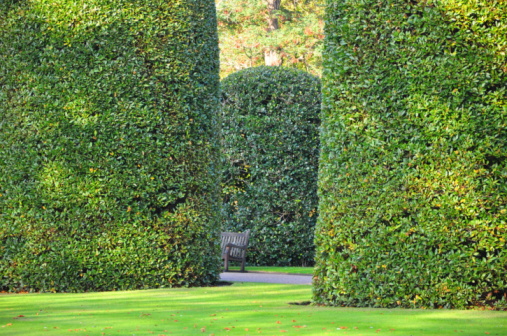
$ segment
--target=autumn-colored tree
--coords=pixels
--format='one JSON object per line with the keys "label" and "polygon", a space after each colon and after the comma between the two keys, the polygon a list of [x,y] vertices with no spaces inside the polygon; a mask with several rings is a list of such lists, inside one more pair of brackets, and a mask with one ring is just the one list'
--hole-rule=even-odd
{"label": "autumn-colored tree", "polygon": [[218,21],[221,55],[221,77],[245,68],[262,65],[282,65],[301,69],[320,76],[321,70],[321,54],[324,22],[322,18],[324,10],[324,0],[217,0]]}

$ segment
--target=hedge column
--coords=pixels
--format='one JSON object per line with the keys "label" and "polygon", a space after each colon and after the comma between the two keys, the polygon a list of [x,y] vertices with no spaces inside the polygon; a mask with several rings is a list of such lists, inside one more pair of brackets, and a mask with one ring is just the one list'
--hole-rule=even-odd
{"label": "hedge column", "polygon": [[235,72],[222,81],[223,133],[222,139],[225,162],[223,189],[225,229],[237,231],[252,230],[247,258],[249,263],[259,265],[313,265],[314,251],[313,237],[317,215],[317,176],[319,145],[318,128],[320,124],[320,79],[303,71],[282,67],[262,66]]}
{"label": "hedge column", "polygon": [[480,2],[476,1],[328,0],[325,76],[323,82],[323,118],[319,183],[320,203],[317,237],[318,252],[314,297],[317,302],[334,305],[388,307],[463,307],[487,305],[499,308],[507,306],[507,247],[507,86],[507,3],[500,1]]}
{"label": "hedge column", "polygon": [[88,0],[24,1],[6,0],[0,4],[0,289],[11,291],[85,291],[210,284],[217,280],[219,269],[218,251],[216,245],[219,229],[219,197],[217,165],[218,53],[214,0]]}

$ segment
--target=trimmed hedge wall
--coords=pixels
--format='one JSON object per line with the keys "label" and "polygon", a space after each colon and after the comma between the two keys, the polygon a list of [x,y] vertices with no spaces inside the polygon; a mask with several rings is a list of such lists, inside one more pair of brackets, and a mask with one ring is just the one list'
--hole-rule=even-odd
{"label": "trimmed hedge wall", "polygon": [[210,0],[155,1],[151,0],[91,0],[21,1],[7,0],[0,4],[0,289],[10,291],[89,291],[174,286],[206,285],[217,281],[220,266],[218,247],[220,202],[218,161],[216,157],[219,98],[218,51],[214,2]]}
{"label": "trimmed hedge wall", "polygon": [[225,163],[223,187],[225,230],[239,231],[252,230],[249,251],[246,257],[250,265],[313,265],[314,251],[313,242],[317,203],[317,175],[319,144],[318,134],[320,107],[320,79],[302,71],[281,67],[268,67],[264,66],[243,70],[226,77],[222,82],[223,137],[222,144],[225,155]]}
{"label": "trimmed hedge wall", "polygon": [[317,249],[314,300],[318,303],[333,305],[387,307],[451,307],[460,308],[489,305],[498,308],[507,307],[507,61],[507,3],[499,1],[486,2],[439,0],[419,1],[397,0],[328,0],[326,62],[323,88],[322,147],[319,182],[320,210],[316,238]]}

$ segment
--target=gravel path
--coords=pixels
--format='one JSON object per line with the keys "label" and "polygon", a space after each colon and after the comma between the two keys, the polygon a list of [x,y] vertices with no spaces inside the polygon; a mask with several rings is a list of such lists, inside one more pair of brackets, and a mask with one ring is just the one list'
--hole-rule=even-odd
{"label": "gravel path", "polygon": [[300,275],[290,274],[276,273],[254,272],[247,272],[243,273],[237,272],[226,272],[220,274],[220,281],[237,282],[251,282],[268,283],[289,284],[293,284],[310,285],[312,282],[312,275]]}

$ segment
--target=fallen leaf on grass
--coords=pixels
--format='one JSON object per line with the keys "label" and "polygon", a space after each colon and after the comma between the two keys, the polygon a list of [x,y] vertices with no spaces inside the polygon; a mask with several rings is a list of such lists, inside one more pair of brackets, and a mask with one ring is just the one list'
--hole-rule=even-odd
{"label": "fallen leaf on grass", "polygon": [[297,325],[292,327],[296,328],[304,328],[307,326],[303,326]]}
{"label": "fallen leaf on grass", "polygon": [[206,331],[206,327],[205,329],[204,327],[200,329],[202,331],[200,332],[205,332]]}

